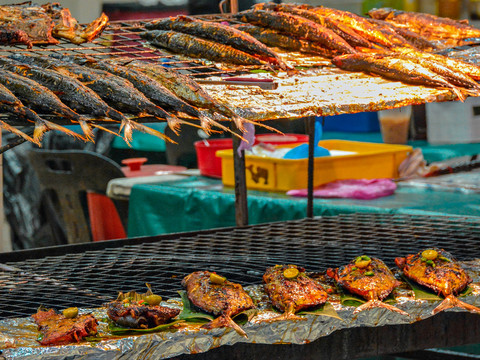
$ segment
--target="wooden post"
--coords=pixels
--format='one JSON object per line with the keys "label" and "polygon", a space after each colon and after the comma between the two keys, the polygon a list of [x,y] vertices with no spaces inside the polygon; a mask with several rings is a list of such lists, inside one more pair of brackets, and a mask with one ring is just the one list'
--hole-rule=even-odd
{"label": "wooden post", "polygon": [[[245,165],[245,154],[243,150],[241,151],[241,155],[238,154],[238,148],[242,140],[236,136],[232,136],[233,144],[234,173],[235,185],[235,208],[236,226],[243,226],[248,225],[248,215],[247,192],[246,182]],[[235,126],[232,121],[232,130],[237,133],[241,133]]]}

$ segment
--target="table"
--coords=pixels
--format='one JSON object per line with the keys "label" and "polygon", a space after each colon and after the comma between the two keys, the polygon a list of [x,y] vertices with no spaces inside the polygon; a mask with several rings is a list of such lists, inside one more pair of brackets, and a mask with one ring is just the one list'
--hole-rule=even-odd
{"label": "table", "polygon": [[[132,187],[129,206],[128,237],[135,237],[222,227],[235,226],[235,200],[233,188],[223,188],[221,180],[194,176],[174,181],[168,181],[157,184],[139,184]],[[438,190],[425,187],[418,188],[399,185],[395,195],[367,201],[348,199],[314,199],[314,216],[343,214],[360,212],[367,213],[413,214],[424,215],[461,215],[480,216],[480,194]],[[248,190],[249,224],[255,224],[305,218],[307,198],[294,198],[283,194]]]}

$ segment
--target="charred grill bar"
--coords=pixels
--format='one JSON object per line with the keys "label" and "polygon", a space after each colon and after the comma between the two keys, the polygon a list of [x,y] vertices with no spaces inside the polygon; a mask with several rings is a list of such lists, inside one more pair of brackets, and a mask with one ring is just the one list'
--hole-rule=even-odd
{"label": "charred grill bar", "polygon": [[[118,291],[142,290],[147,282],[165,298],[178,297],[177,291],[181,289],[180,281],[186,274],[198,270],[216,271],[245,286],[259,284],[266,267],[278,264],[291,263],[306,267],[310,271],[320,272],[347,262],[358,254],[374,254],[392,268],[394,258],[431,246],[437,246],[451,252],[461,261],[480,259],[480,219],[465,217],[429,217],[356,214],[267,224],[197,232],[65,246],[0,254],[0,318],[12,318],[30,316],[40,304],[47,307],[62,308],[73,306],[95,308],[116,297]],[[265,359],[275,353],[281,358],[312,358],[321,353],[328,359],[351,358],[458,345],[477,342],[480,331],[480,316],[465,312],[446,312],[412,324],[377,327],[364,327],[338,330],[307,345],[285,345],[239,344],[212,350],[197,358],[242,358]]]}

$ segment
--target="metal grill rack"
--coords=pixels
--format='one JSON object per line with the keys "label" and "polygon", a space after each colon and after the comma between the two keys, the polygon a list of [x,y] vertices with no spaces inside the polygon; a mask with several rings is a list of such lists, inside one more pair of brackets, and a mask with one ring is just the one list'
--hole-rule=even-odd
{"label": "metal grill rack", "polygon": [[436,246],[451,252],[460,260],[469,260],[480,257],[480,219],[465,217],[421,217],[402,215],[355,214],[258,225],[245,227],[212,230],[185,234],[176,234],[25,251],[16,253],[14,258],[8,253],[0,254],[0,318],[28,316],[41,304],[47,307],[62,308],[71,306],[96,307],[116,297],[118,291],[146,291],[145,283],[149,282],[154,290],[166,298],[177,297],[181,279],[192,271],[205,269],[218,272],[233,281],[246,285],[260,284],[265,267],[277,264],[291,263],[303,266],[309,271],[323,271],[330,267],[337,267],[362,254],[369,254],[380,258],[393,268],[395,257],[410,254],[426,247]]}

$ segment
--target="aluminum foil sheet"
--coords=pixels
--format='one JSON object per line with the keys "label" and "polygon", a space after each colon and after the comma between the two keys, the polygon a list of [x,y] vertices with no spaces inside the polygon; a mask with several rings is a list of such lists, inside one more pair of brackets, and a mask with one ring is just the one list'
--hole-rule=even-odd
{"label": "aluminum foil sheet", "polygon": [[[320,315],[304,315],[306,321],[291,321],[265,322],[265,320],[279,315],[266,308],[265,294],[261,285],[245,287],[254,300],[260,301],[258,314],[242,327],[248,335],[248,339],[241,336],[231,329],[217,329],[209,330],[201,329],[199,324],[180,325],[176,328],[156,333],[125,336],[115,336],[109,333],[106,313],[106,309],[80,309],[80,313],[92,312],[99,321],[97,340],[62,346],[41,346],[36,340],[39,334],[32,318],[19,318],[0,321],[0,345],[1,355],[6,359],[39,360],[48,359],[64,359],[101,360],[138,358],[145,359],[165,359],[184,354],[194,354],[208,351],[221,346],[240,343],[275,344],[307,344],[321,337],[327,336],[337,330],[358,327],[372,327],[407,324],[422,320],[432,316],[432,311],[440,301],[415,300],[412,291],[403,286],[395,290],[396,306],[409,313],[409,317],[381,308],[376,308],[353,315],[354,307],[341,305],[338,295],[329,296],[329,300],[342,320],[330,316]],[[471,294],[461,298],[466,302],[480,307],[480,259],[462,263],[473,280]],[[177,307],[181,304],[180,299],[170,299],[161,305]],[[465,311],[456,307],[445,311]]]}

